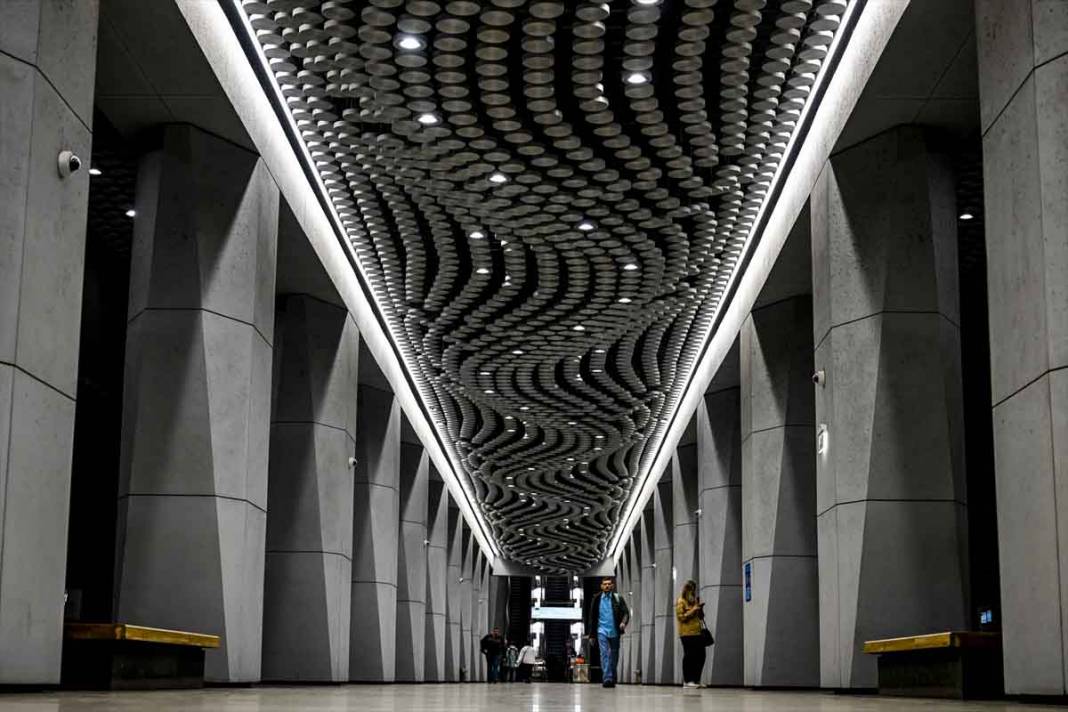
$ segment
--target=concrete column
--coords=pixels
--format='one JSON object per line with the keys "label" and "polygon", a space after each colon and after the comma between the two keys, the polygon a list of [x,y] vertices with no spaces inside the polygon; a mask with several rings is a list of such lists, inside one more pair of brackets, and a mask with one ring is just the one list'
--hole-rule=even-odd
{"label": "concrete column", "polygon": [[485,657],[479,653],[480,640],[488,631],[488,585],[486,559],[481,549],[477,549],[475,564],[473,600],[474,611],[473,615],[472,648],[475,658],[476,680],[484,682],[487,678],[487,669]]}
{"label": "concrete column", "polygon": [[350,659],[349,680],[367,682],[391,682],[395,680],[397,604],[400,451],[401,447],[401,408],[391,393],[361,384],[359,388],[356,451],[357,462],[354,485],[354,556],[352,576]]}
{"label": "concrete column", "polygon": [[449,500],[448,489],[440,479],[432,479],[429,485],[429,496],[426,598],[425,625],[425,674],[425,680],[429,682],[443,682],[447,680],[446,655],[446,619],[448,580],[448,530]]}
{"label": "concrete column", "polygon": [[627,591],[628,603],[631,613],[631,621],[628,627],[629,649],[630,650],[627,682],[635,683],[640,681],[636,672],[642,669],[642,611],[643,607],[642,588],[642,572],[640,556],[641,545],[640,540],[640,526],[632,535],[630,543],[627,549],[629,576],[629,586]]}
{"label": "concrete column", "polygon": [[864,640],[967,627],[965,480],[957,268],[955,190],[948,163],[933,153],[920,129],[906,127],[890,131],[833,157],[822,173],[812,195],[812,231],[815,368],[825,373],[825,385],[815,388],[817,422],[826,429],[817,461],[820,588],[821,685],[834,688],[876,688],[876,660],[861,652]]}
{"label": "concrete column", "polygon": [[672,545],[672,481],[664,479],[659,482],[653,498],[654,592],[654,660],[655,668],[654,681],[658,684],[674,684],[674,669],[676,640],[674,606],[676,595],[673,572]]}
{"label": "concrete column", "polygon": [[1068,301],[1068,214],[1065,197],[1068,180],[1068,5],[1052,0],[1021,0],[1012,3],[976,0],[981,115],[983,135],[987,260],[1002,622],[1006,693],[1062,695],[1068,693],[1068,498]]}
{"label": "concrete column", "polygon": [[[0,508],[0,684],[50,684],[59,683],[72,448],[77,383],[96,52],[98,1],[94,0],[71,4],[34,0],[0,4],[0,186]],[[80,171],[62,179],[56,165],[62,150],[74,151],[84,163]]]}
{"label": "concrete column", "polygon": [[[674,617],[674,601],[685,582],[693,578],[700,586],[700,576],[698,566],[699,542],[699,501],[697,444],[692,435],[687,438],[690,442],[678,446],[671,462],[672,471],[673,569],[672,613]],[[676,634],[674,648],[674,683],[682,684],[682,648]],[[692,422],[690,430],[695,429]]]}
{"label": "concrete column", "polygon": [[476,546],[472,535],[465,522],[462,526],[463,555],[460,582],[460,615],[461,637],[460,641],[461,655],[461,681],[474,681],[475,666],[476,661],[472,650],[474,587],[473,582]]}
{"label": "concrete column", "polygon": [[[628,661],[629,649],[628,651],[629,637],[625,631],[621,636],[618,658],[617,681],[623,683],[627,682],[626,677],[626,668]],[[629,579],[626,558],[625,554],[617,563],[614,573],[616,580],[616,591],[626,598],[628,589]]]}
{"label": "concrete column", "polygon": [[459,682],[463,651],[462,640],[462,596],[463,556],[462,521],[457,508],[450,499],[448,510],[447,541],[446,605],[445,679],[449,682]]}
{"label": "concrete column", "polygon": [[786,299],[753,311],[741,331],[741,392],[743,568],[750,568],[751,600],[744,602],[744,684],[748,686],[816,686],[819,681],[819,646],[815,511],[815,432],[813,424],[811,309],[808,296]]}
{"label": "concrete column", "polygon": [[696,409],[700,515],[699,526],[700,593],[705,604],[706,622],[717,642],[709,651],[703,682],[715,685],[741,685],[743,681],[743,625],[741,485],[740,389],[736,380],[728,384],[712,384],[715,389],[707,393]]}
{"label": "concrete column", "polygon": [[263,648],[263,679],[276,681],[339,682],[348,680],[353,517],[353,470],[348,460],[355,450],[359,333],[346,309],[306,296],[289,296],[282,301],[276,317],[275,378],[271,428],[266,545]]}
{"label": "concrete column", "polygon": [[258,682],[261,669],[269,433],[279,192],[258,156],[188,125],[164,128],[159,146],[143,158],[139,169],[132,257],[119,496],[117,618],[123,622],[222,635],[221,648],[207,653],[206,679],[216,682]]}
{"label": "concrete column", "polygon": [[400,682],[422,682],[425,678],[426,601],[427,585],[427,522],[430,461],[422,445],[402,442],[401,449],[400,496],[401,494],[397,602],[396,654],[396,680]]}
{"label": "concrete column", "polygon": [[653,502],[643,511],[637,531],[640,541],[641,580],[640,615],[641,631],[640,654],[641,680],[642,684],[656,684],[656,662],[655,627],[656,607],[655,603],[656,579],[653,510]]}

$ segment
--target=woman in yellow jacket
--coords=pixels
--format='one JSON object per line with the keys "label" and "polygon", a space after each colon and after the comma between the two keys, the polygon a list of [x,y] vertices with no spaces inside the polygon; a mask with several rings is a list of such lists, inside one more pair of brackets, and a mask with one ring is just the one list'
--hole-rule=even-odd
{"label": "woman in yellow jacket", "polygon": [[678,634],[683,647],[683,659],[682,664],[684,687],[700,687],[700,681],[706,658],[706,651],[702,636],[703,604],[696,594],[696,581],[688,580],[684,585],[675,605],[675,611]]}

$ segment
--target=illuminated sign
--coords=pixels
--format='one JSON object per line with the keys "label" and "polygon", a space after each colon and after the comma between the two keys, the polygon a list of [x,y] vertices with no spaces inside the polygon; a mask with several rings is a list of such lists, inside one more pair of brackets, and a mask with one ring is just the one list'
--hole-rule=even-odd
{"label": "illuminated sign", "polygon": [[532,608],[531,615],[531,620],[546,620],[579,621],[582,619],[582,612],[580,608],[574,607],[546,607],[536,606]]}

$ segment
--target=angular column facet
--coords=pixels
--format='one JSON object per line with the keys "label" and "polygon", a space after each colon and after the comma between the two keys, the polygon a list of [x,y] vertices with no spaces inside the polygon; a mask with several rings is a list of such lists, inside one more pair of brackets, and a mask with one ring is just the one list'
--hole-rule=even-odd
{"label": "angular column facet", "polygon": [[280,194],[264,164],[253,153],[187,125],[164,128],[161,146],[144,157],[139,168],[132,253],[119,497],[117,618],[123,622],[222,635],[221,647],[206,654],[206,679],[215,682],[256,682],[261,675],[265,543],[276,250]]}
{"label": "angular column facet", "polygon": [[357,460],[354,485],[354,555],[352,575],[350,665],[349,680],[367,682],[391,682],[395,679],[397,604],[397,565],[399,522],[399,487],[401,436],[401,408],[391,393],[361,384],[359,391],[356,449]]}
{"label": "angular column facet", "polygon": [[[693,578],[700,586],[698,564],[699,545],[698,540],[699,523],[697,448],[696,441],[678,447],[672,459],[672,465],[673,571],[673,596],[677,597],[686,581]],[[675,683],[682,684],[682,644],[676,643],[674,647],[674,659]],[[672,613],[674,616],[674,597],[672,603]]]}
{"label": "angular column facet", "polygon": [[641,683],[646,684],[656,684],[656,667],[655,620],[657,612],[655,598],[656,588],[655,545],[654,539],[653,502],[642,513],[638,531],[640,540],[641,578],[640,618],[641,626]]}
{"label": "angular column facet", "polygon": [[[37,0],[0,3],[0,193],[0,542],[0,684],[52,684],[59,683],[72,451],[78,369],[97,33],[98,0],[62,4]],[[65,179],[59,175],[56,163],[62,150],[70,150],[83,160],[83,168]]]}
{"label": "angular column facet", "polygon": [[448,530],[449,500],[448,489],[440,479],[432,479],[429,485],[428,535],[425,628],[425,654],[424,675],[427,682],[444,682],[448,680],[446,664],[446,621],[448,578]]}
{"label": "angular column facet", "polygon": [[815,513],[815,451],[813,419],[811,309],[807,295],[780,301],[752,312],[741,331],[742,533],[743,568],[750,567],[751,599],[744,602],[744,684],[748,686],[816,686],[819,681],[819,645]]}
{"label": "angular column facet", "polygon": [[640,531],[640,524],[632,535],[628,548],[629,566],[629,586],[626,593],[631,614],[631,621],[628,627],[627,635],[629,639],[629,665],[627,671],[627,682],[634,683],[640,682],[640,676],[639,672],[642,668],[642,624],[643,604]]}
{"label": "angular column facet", "polygon": [[272,411],[267,519],[262,678],[273,681],[340,682],[348,679],[353,516],[353,471],[348,461],[355,448],[359,335],[354,322],[345,309],[307,296],[287,296],[277,312],[274,403]]}
{"label": "angular column facet", "polygon": [[401,454],[400,492],[401,496],[397,602],[396,652],[396,680],[400,682],[423,682],[425,673],[426,600],[427,580],[427,517],[430,462],[425,450],[418,444],[402,443]]}
{"label": "angular column facet", "polygon": [[706,622],[716,641],[710,652],[703,682],[715,685],[741,685],[743,681],[743,612],[741,530],[741,477],[740,388],[734,384],[706,394],[696,410],[699,483],[700,589],[705,606]]}
{"label": "angular column facet", "polygon": [[463,545],[462,566],[460,580],[460,615],[461,637],[460,641],[461,655],[460,680],[468,682],[474,680],[475,654],[472,647],[474,602],[474,584],[473,580],[476,554],[476,545],[472,535],[465,522],[461,524]]}
{"label": "angular column facet", "polygon": [[966,520],[958,294],[955,189],[947,161],[934,154],[920,129],[901,127],[836,155],[826,166],[812,195],[812,231],[815,368],[825,373],[825,385],[816,387],[816,411],[822,451],[817,457],[820,588],[821,685],[833,688],[874,688],[878,685],[876,659],[861,652],[865,640],[911,635],[916,632],[967,628]]}
{"label": "angular column facet", "polygon": [[654,681],[658,684],[672,684],[674,680],[674,669],[676,640],[674,603],[676,596],[672,557],[672,493],[670,480],[661,480],[653,496],[654,560],[654,599],[655,603],[654,628],[654,656],[655,672]]}
{"label": "angular column facet", "polygon": [[446,633],[445,656],[445,680],[449,682],[460,682],[460,670],[463,665],[462,659],[464,647],[462,643],[462,590],[463,564],[463,527],[459,511],[450,499],[448,510],[446,593]]}
{"label": "angular column facet", "polygon": [[1068,5],[1054,0],[1020,0],[1012,3],[976,0],[980,100],[983,136],[987,266],[1002,626],[1006,694],[1068,694],[1068,479],[1068,202]]}

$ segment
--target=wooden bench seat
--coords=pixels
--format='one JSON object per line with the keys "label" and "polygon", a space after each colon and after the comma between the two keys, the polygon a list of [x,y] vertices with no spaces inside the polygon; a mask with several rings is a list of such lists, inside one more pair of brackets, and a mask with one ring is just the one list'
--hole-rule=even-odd
{"label": "wooden bench seat", "polygon": [[987,632],[948,631],[936,633],[867,641],[863,645],[863,653],[878,655],[879,692],[886,695],[964,699],[988,699],[1003,696],[1003,678],[1000,633]]}
{"label": "wooden bench seat", "polygon": [[115,690],[122,689],[185,689],[202,687],[204,683],[204,651],[220,647],[220,637],[213,635],[118,623],[66,623],[65,628],[61,684],[66,688]]}

